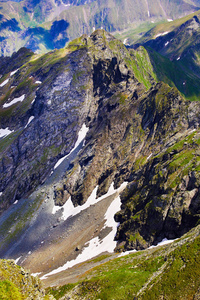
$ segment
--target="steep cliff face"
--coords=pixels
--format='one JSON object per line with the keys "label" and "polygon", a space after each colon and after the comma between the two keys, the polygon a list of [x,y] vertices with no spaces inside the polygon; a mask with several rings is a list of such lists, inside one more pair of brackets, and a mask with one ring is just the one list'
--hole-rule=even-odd
{"label": "steep cliff face", "polygon": [[[97,196],[105,194],[113,181],[116,188],[126,181],[130,182],[122,197],[122,211],[116,215],[116,220],[120,222],[116,238],[119,242],[118,250],[137,248],[144,248],[159,241],[164,237],[173,238],[180,236],[198,223],[199,217],[199,207],[198,172],[199,164],[198,155],[199,135],[198,131],[200,106],[198,102],[188,102],[181,96],[176,88],[172,88],[162,82],[156,83],[152,65],[146,51],[142,47],[135,51],[126,49],[124,45],[103,30],[97,30],[89,37],[85,35],[73,41],[65,48],[40,56],[25,51],[27,57],[15,71],[12,66],[13,58],[7,59],[7,67],[2,74],[0,85],[1,95],[0,121],[1,126],[0,199],[1,211],[5,210],[14,201],[27,196],[46,180],[59,159],[70,153],[74,146],[82,126],[86,126],[88,130],[85,141],[80,151],[63,176],[53,187],[55,204],[64,205],[70,196],[74,205],[83,205],[98,185]],[[0,66],[5,66],[5,58]]]}
{"label": "steep cliff face", "polygon": [[9,128],[10,135],[1,140],[2,147],[1,158],[1,188],[3,200],[1,203],[4,207],[6,198],[12,203],[14,200],[19,198],[45,180],[58,158],[68,153],[73,147],[76,141],[77,134],[86,118],[89,112],[91,99],[90,95],[92,84],[91,86],[92,73],[90,61],[87,51],[84,48],[79,51],[74,51],[71,53],[66,49],[61,52],[34,59],[24,65],[14,74],[11,73],[4,76],[2,80],[3,81],[1,102],[1,128]]}

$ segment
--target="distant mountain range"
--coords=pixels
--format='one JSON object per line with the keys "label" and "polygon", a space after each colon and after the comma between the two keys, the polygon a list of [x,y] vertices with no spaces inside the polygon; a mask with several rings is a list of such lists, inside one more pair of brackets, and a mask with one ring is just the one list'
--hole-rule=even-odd
{"label": "distant mountain range", "polygon": [[64,47],[67,42],[85,33],[90,35],[94,29],[102,28],[109,32],[121,31],[131,27],[135,27],[147,21],[150,27],[153,22],[161,20],[172,20],[200,9],[200,1],[195,1],[191,2],[187,1],[170,1],[162,0],[150,1],[145,0],[140,2],[129,0],[118,1],[116,0],[98,1],[65,1],[47,0],[43,1],[37,0],[25,0],[20,2],[4,1],[0,2],[1,11],[0,18],[0,51],[1,55],[10,55],[24,45],[34,51],[44,52],[45,51]]}

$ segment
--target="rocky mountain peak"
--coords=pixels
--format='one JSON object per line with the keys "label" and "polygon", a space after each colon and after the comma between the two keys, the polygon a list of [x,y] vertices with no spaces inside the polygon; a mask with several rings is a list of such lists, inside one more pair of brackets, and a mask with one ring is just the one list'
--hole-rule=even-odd
{"label": "rocky mountain peak", "polygon": [[[197,158],[198,133],[191,136],[193,130],[198,130],[199,125],[198,104],[187,102],[180,94],[176,88],[172,88],[161,82],[156,83],[149,58],[146,51],[141,47],[137,51],[129,50],[119,41],[103,30],[97,30],[90,36],[85,35],[69,43],[68,47],[48,53],[42,56],[32,55],[16,70],[4,74],[0,82],[1,101],[0,118],[2,135],[1,139],[0,184],[1,211],[5,210],[10,204],[29,195],[49,178],[51,172],[55,172],[55,164],[62,158],[71,153],[83,128],[87,129],[84,143],[82,142],[78,153],[71,162],[67,169],[63,169],[62,174],[52,188],[55,204],[63,206],[70,197],[74,206],[84,204],[96,187],[98,196],[105,194],[113,182],[116,189],[125,181],[129,183],[123,201],[122,211],[115,217],[121,223],[116,237],[119,242],[118,249],[131,248],[145,248],[165,236],[179,236],[196,224],[198,217],[193,208],[198,206],[196,186],[192,188],[193,192],[180,190],[182,176],[191,176],[189,172],[196,172]],[[179,205],[176,200],[186,198],[180,206],[179,218],[173,212],[173,207]],[[193,167],[189,168],[190,163],[180,158],[188,153],[192,156]],[[181,160],[181,171],[175,162]],[[12,65],[13,56],[7,62]],[[179,144],[183,142],[184,148],[180,149]],[[198,176],[194,175],[197,183]],[[173,233],[169,228],[174,227]],[[156,224],[152,219],[156,218]]]}

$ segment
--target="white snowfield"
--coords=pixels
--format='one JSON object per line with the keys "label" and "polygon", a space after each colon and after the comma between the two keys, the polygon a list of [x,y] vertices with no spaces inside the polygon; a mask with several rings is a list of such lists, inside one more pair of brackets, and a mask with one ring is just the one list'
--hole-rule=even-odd
{"label": "white snowfield", "polygon": [[38,84],[42,84],[42,82],[41,81],[37,81],[34,83]]}
{"label": "white snowfield", "polygon": [[10,129],[8,127],[4,129],[0,129],[0,138],[5,137],[11,133],[15,131],[8,130]]}
{"label": "white snowfield", "polygon": [[[115,247],[117,242],[114,239],[117,231],[118,223],[114,219],[114,215],[119,211],[121,206],[121,201],[118,193],[116,197],[113,201],[109,207],[105,215],[105,219],[106,221],[104,227],[112,228],[111,232],[103,239],[101,241],[98,237],[92,238],[89,242],[85,244],[85,247],[81,253],[74,260],[68,261],[62,266],[48,273],[41,277],[41,279],[45,279],[49,276],[60,272],[72,267],[77,264],[81,263],[94,257],[104,252],[114,252]],[[119,193],[121,191],[126,187],[127,183],[128,182],[124,182],[118,189],[114,190],[114,183],[112,183],[107,194],[104,195],[98,198],[96,198],[97,187],[95,188],[85,204],[79,207],[71,207],[74,205],[70,202],[69,208],[72,212],[66,212],[65,219],[67,216],[78,214],[82,210],[96,203],[104,198],[117,192]]]}
{"label": "white snowfield", "polygon": [[11,102],[7,103],[6,102],[3,106],[3,108],[5,108],[9,107],[18,102],[22,102],[25,98],[25,94],[17,98],[14,98]]}
{"label": "white snowfield", "polygon": [[62,219],[67,220],[68,217],[77,215],[78,214],[82,211],[93,205],[97,203],[103,199],[115,193],[115,192],[119,192],[124,189],[127,184],[127,183],[122,184],[119,189],[115,190],[114,187],[114,183],[112,183],[107,193],[104,195],[98,198],[96,198],[96,194],[98,189],[98,186],[95,187],[95,188],[87,200],[83,205],[74,207],[70,197],[67,201],[62,207],[62,208],[59,206],[54,206],[52,212],[52,214],[54,214],[58,211],[62,209],[63,211]]}
{"label": "white snowfield", "polygon": [[0,87],[2,87],[8,83],[9,82],[9,78],[7,79],[3,82],[0,84]]}
{"label": "white snowfield", "polygon": [[70,155],[79,145],[85,138],[87,133],[89,129],[90,128],[86,127],[85,123],[84,123],[81,128],[78,134],[78,138],[73,149],[72,149],[70,153],[63,157],[55,164],[54,169],[55,169]]}
{"label": "white snowfield", "polygon": [[3,192],[0,192],[0,196],[2,196]]}

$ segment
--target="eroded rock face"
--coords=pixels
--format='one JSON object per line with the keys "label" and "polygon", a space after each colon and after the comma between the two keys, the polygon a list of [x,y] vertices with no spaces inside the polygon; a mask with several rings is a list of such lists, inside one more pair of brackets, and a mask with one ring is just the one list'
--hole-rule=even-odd
{"label": "eroded rock face", "polygon": [[[191,146],[184,145],[179,148],[176,144],[150,161],[140,170],[133,175],[133,180],[129,185],[127,189],[122,195],[122,209],[115,217],[116,221],[120,222],[116,239],[122,242],[118,244],[118,250],[127,249],[139,249],[148,247],[153,243],[155,244],[161,241],[163,238],[174,239],[180,236],[198,224],[200,215],[199,178],[199,174],[197,170],[193,171],[196,167],[192,167],[195,162],[198,149],[194,142]],[[189,161],[187,156],[192,153]],[[170,152],[172,147],[177,148]],[[198,134],[197,140],[200,138]]]}
{"label": "eroded rock face", "polygon": [[[1,153],[0,172],[0,183],[2,195],[1,207],[3,208],[6,202],[13,202],[23,196],[45,180],[51,170],[59,158],[70,152],[76,141],[78,133],[83,123],[87,121],[91,105],[92,83],[92,67],[91,60],[85,49],[71,53],[58,60],[57,64],[49,65],[47,56],[42,60],[24,65],[17,73],[9,78],[8,86],[2,87],[4,93],[10,86],[9,97],[4,97],[1,110],[2,114],[1,121],[1,127],[8,128],[14,132],[12,135],[13,141],[7,137],[1,140],[2,146],[4,147]],[[5,107],[5,103],[7,104],[24,94],[24,101]],[[40,64],[46,64],[46,67],[41,68]],[[24,80],[26,84],[20,84]],[[29,124],[30,117],[33,118]],[[15,88],[11,88],[12,83]]]}
{"label": "eroded rock face", "polygon": [[[1,211],[20,197],[25,197],[47,178],[58,159],[69,153],[74,146],[80,129],[84,123],[89,128],[84,145],[61,180],[54,187],[54,197],[56,205],[63,205],[70,197],[75,205],[83,205],[98,184],[98,196],[106,193],[113,181],[116,188],[126,180],[129,184],[122,196],[122,210],[116,215],[116,219],[120,224],[116,238],[119,242],[118,250],[138,248],[144,248],[159,241],[164,237],[173,238],[180,236],[196,224],[199,220],[198,159],[199,131],[199,104],[186,102],[175,88],[171,88],[162,82],[156,83],[150,73],[146,72],[145,79],[151,87],[148,91],[134,71],[141,68],[147,68],[147,64],[139,66],[125,46],[103,30],[97,30],[89,37],[85,35],[69,44],[67,48],[49,53],[38,58],[34,57],[13,75],[6,73],[1,81],[9,79],[7,83],[1,86],[1,127],[15,131],[7,137],[0,140],[2,147],[0,166]],[[5,107],[15,99],[25,94],[25,99],[21,102]],[[142,48],[137,54],[142,53]]]}

